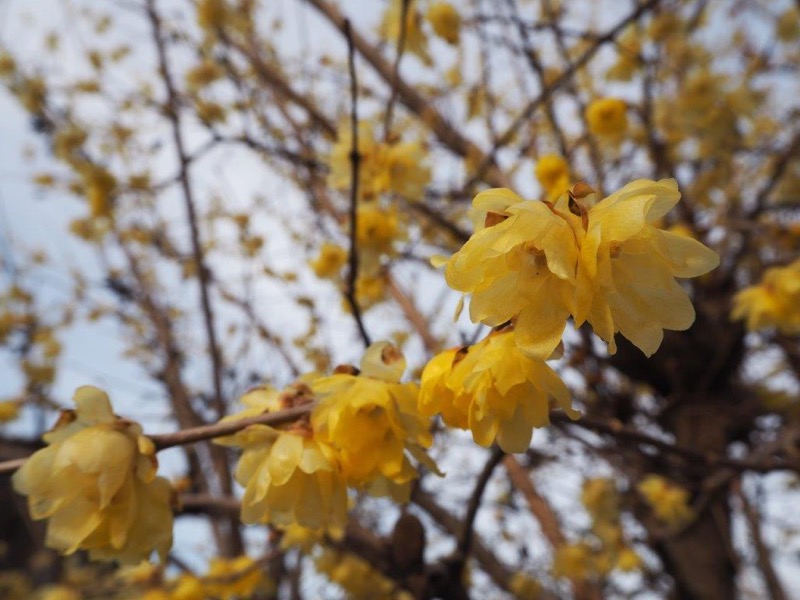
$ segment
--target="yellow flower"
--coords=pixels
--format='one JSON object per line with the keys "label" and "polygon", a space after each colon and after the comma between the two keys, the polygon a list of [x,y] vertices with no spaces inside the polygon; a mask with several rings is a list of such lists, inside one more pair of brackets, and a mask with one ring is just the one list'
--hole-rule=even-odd
{"label": "yellow flower", "polygon": [[676,527],[688,521],[694,513],[689,505],[689,492],[663,477],[655,474],[649,474],[638,484],[637,489],[648,504],[657,518],[670,526]]}
{"label": "yellow flower", "polygon": [[46,545],[67,555],[81,549],[88,550],[90,557],[132,563],[147,559],[155,549],[164,560],[172,542],[171,486],[167,480],[156,476],[157,464],[153,443],[142,435],[142,429],[137,423],[116,417],[112,412],[108,396],[96,387],[84,386],[75,392],[76,410],[64,411],[54,429],[43,436],[47,447],[33,454],[13,477],[14,489],[28,497],[29,510],[34,520],[48,519]]}
{"label": "yellow flower", "polygon": [[384,175],[382,189],[390,190],[399,194],[408,200],[419,201],[423,200],[424,191],[431,178],[430,168],[425,164],[426,156],[422,146],[417,142],[398,142],[387,147],[385,151],[383,170]]}
{"label": "yellow flower", "polygon": [[52,586],[48,586],[42,589],[37,597],[40,600],[81,600],[82,596],[80,592],[70,587],[59,585]]}
{"label": "yellow flower", "polygon": [[397,501],[407,501],[410,491],[410,482],[418,476],[409,459],[409,454],[433,470],[435,466],[422,449],[431,446],[432,438],[428,430],[428,420],[417,412],[418,385],[414,383],[398,383],[405,369],[405,359],[395,347],[385,342],[378,342],[369,347],[361,361],[361,373],[357,375],[341,372],[315,380],[312,384],[314,395],[320,399],[310,418],[315,437],[324,445],[332,461],[337,461],[349,485],[365,488],[372,495],[389,495]]}
{"label": "yellow flower", "polygon": [[170,593],[171,600],[205,600],[206,594],[203,583],[197,578],[191,575],[183,574],[175,582]]}
{"label": "yellow flower", "polygon": [[642,563],[641,557],[632,549],[625,546],[617,555],[616,568],[624,572],[629,572],[641,569]]}
{"label": "yellow flower", "polygon": [[738,292],[733,299],[733,309],[731,315],[732,319],[746,319],[746,328],[751,331],[775,327],[778,331],[789,335],[800,333],[800,258],[789,265],[782,267],[774,267],[767,269],[758,285],[748,287]]}
{"label": "yellow flower", "polygon": [[585,318],[601,338],[607,342],[611,353],[617,351],[613,335],[618,331],[649,357],[657,350],[663,338],[663,330],[685,330],[694,322],[695,312],[690,300],[675,278],[689,278],[703,275],[719,265],[718,255],[695,239],[656,228],[653,224],[677,204],[681,195],[673,178],[658,181],[635,180],[589,209],[585,225],[581,218],[570,213],[567,198],[562,199],[563,213],[571,222],[574,230],[581,239],[581,254],[577,287],[577,312],[573,314],[579,326]]}
{"label": "yellow flower", "polygon": [[461,17],[453,5],[448,2],[434,2],[429,6],[426,17],[433,29],[435,34],[452,45],[459,44],[461,21]]}
{"label": "yellow flower", "polygon": [[623,134],[627,128],[627,106],[623,100],[616,98],[601,98],[593,100],[586,108],[585,115],[591,133],[600,136],[614,137]]}
{"label": "yellow flower", "polygon": [[584,481],[581,497],[581,502],[595,521],[615,521],[619,516],[620,511],[619,502],[619,496],[613,480],[606,478],[595,478]]}
{"label": "yellow flower", "polygon": [[529,447],[533,428],[548,425],[551,399],[572,416],[577,417],[577,413],[571,409],[569,391],[558,375],[542,361],[526,357],[515,345],[513,332],[507,330],[493,333],[476,345],[458,350],[449,350],[433,359],[423,372],[419,402],[420,412],[430,415],[441,411],[444,422],[453,427],[470,428],[475,442],[487,448],[496,441],[505,452],[523,452]]}
{"label": "yellow flower", "polygon": [[11,400],[13,401],[6,401],[0,402],[0,423],[11,421],[18,417],[20,406],[20,402]]}
{"label": "yellow flower", "polygon": [[557,196],[564,192],[569,186],[569,168],[565,159],[559,155],[551,154],[547,154],[539,158],[535,168],[535,175],[538,181],[549,195]]}
{"label": "yellow flower", "polygon": [[170,594],[166,591],[162,589],[150,589],[143,593],[140,600],[171,600]]}
{"label": "yellow flower", "polygon": [[512,577],[509,583],[509,589],[517,600],[537,600],[542,597],[542,588],[541,584],[530,576],[520,572],[516,572]]}
{"label": "yellow flower", "polygon": [[485,227],[476,232],[446,263],[445,278],[451,288],[472,294],[469,310],[471,319],[495,327],[512,319],[516,320],[515,334],[517,343],[524,352],[539,359],[547,359],[560,341],[568,316],[575,311],[574,290],[579,251],[574,234],[568,222],[544,202],[526,201],[508,189],[491,189],[477,195],[473,201],[473,208],[486,213]]}
{"label": "yellow flower", "polygon": [[[312,529],[341,529],[346,522],[347,499],[346,488],[336,463],[329,460],[318,436],[314,434],[306,420],[300,420],[285,427],[275,428],[265,425],[252,425],[233,435],[217,439],[215,443],[243,448],[235,474],[236,480],[246,489],[242,501],[241,518],[244,523],[268,523],[283,527],[296,523]],[[235,420],[310,403],[313,399],[307,386],[299,382],[283,392],[261,388],[250,392],[241,399],[247,409],[222,420]]]}
{"label": "yellow flower", "polygon": [[328,242],[324,242],[320,249],[319,256],[313,261],[309,263],[315,274],[320,278],[329,278],[338,275],[347,260],[348,255],[347,250],[338,245]]}
{"label": "yellow flower", "polygon": [[588,209],[573,194],[586,195],[588,188],[583,184],[576,185],[570,194],[563,194],[555,204],[524,200],[507,189],[488,190],[475,197],[473,207],[486,213],[485,225],[446,263],[445,277],[451,288],[471,294],[470,319],[495,327],[512,320],[515,324],[515,341],[522,351],[534,358],[547,359],[560,342],[567,319],[572,314],[577,327],[587,320],[613,353],[617,350],[613,335],[618,331],[649,356],[659,348],[664,329],[683,330],[692,324],[695,314],[690,300],[675,279],[699,276],[718,266],[719,256],[696,240],[656,228],[653,224],[678,202],[680,195],[675,180],[637,180]]}
{"label": "yellow flower", "polygon": [[246,556],[240,556],[232,559],[218,558],[212,559],[205,580],[206,589],[209,595],[224,600],[232,600],[251,597],[259,587],[264,586],[266,582],[260,566],[252,559]]}
{"label": "yellow flower", "polygon": [[396,587],[395,583],[378,572],[366,561],[348,552],[342,552],[326,548],[315,560],[315,565],[318,571],[326,575],[334,583],[341,587],[347,593],[346,597],[351,600],[367,600],[378,598],[390,600],[394,599],[398,600],[412,597],[406,592],[395,592]]}
{"label": "yellow flower", "polygon": [[397,212],[372,205],[368,205],[358,208],[357,233],[357,242],[360,249],[380,253],[391,253],[394,242],[401,233]]}
{"label": "yellow flower", "polygon": [[[360,122],[358,132],[359,170],[359,199],[371,200],[383,193],[394,192],[410,200],[421,200],[426,186],[431,178],[431,172],[426,163],[426,154],[420,142],[395,142],[391,144],[377,141],[371,124],[367,122]],[[328,182],[331,187],[345,191],[351,190],[352,166],[350,155],[352,148],[352,131],[349,122],[340,127],[336,144],[332,148],[329,159],[331,169]]]}
{"label": "yellow flower", "polygon": [[565,577],[574,580],[584,580],[595,572],[594,563],[594,558],[592,550],[586,542],[580,542],[576,543],[563,545],[557,548],[553,562],[552,569],[554,577]]}
{"label": "yellow flower", "polygon": [[[385,159],[385,150],[383,146],[375,141],[372,125],[366,122],[361,122],[358,127],[359,179],[359,197],[366,199],[373,198],[382,191],[383,180],[381,176],[384,169]],[[328,179],[328,183],[332,188],[340,190],[349,190],[352,182],[352,168],[350,154],[352,150],[352,137],[350,123],[342,123],[336,141],[329,156],[330,172]]]}

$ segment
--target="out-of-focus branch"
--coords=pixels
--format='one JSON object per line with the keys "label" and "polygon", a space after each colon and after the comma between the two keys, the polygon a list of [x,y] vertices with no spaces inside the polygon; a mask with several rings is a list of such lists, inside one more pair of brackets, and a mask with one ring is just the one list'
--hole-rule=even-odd
{"label": "out-of-focus branch", "polygon": [[474,524],[481,502],[485,489],[495,469],[505,455],[504,452],[497,447],[493,447],[490,451],[490,456],[476,481],[475,486],[468,502],[466,512],[460,537],[458,543],[458,554],[459,552],[462,567],[465,564],[470,552],[474,535]]}
{"label": "out-of-focus branch", "polygon": [[735,487],[737,495],[741,504],[743,513],[752,537],[755,547],[758,565],[764,578],[770,600],[786,600],[786,594],[775,571],[770,554],[761,534],[760,520],[757,510],[749,501],[741,485],[740,479]]}
{"label": "out-of-focus branch", "polygon": [[[397,94],[401,101],[419,118],[428,125],[442,143],[453,152],[461,157],[475,159],[482,163],[486,161],[487,165],[479,178],[494,186],[507,188],[508,182],[506,177],[484,157],[484,153],[472,142],[446,121],[439,111],[412,86],[397,74],[396,83]],[[356,49],[390,86],[394,71],[391,65],[383,59],[378,49],[356,30],[349,28],[350,36]],[[306,0],[343,34],[345,34],[348,21],[336,6],[324,0]]]}
{"label": "out-of-focus branch", "polygon": [[155,0],[147,0],[146,7],[158,56],[159,70],[167,92],[167,102],[165,108],[165,114],[171,125],[172,135],[179,162],[179,178],[190,228],[192,252],[198,277],[201,305],[212,365],[212,374],[215,406],[220,419],[226,412],[222,388],[222,374],[223,368],[221,354],[215,331],[215,319],[209,292],[209,271],[206,265],[199,229],[193,189],[189,177],[189,154],[186,149],[181,128],[178,93],[173,80],[163,37],[161,18],[155,6]]}
{"label": "out-of-focus branch", "polygon": [[397,43],[397,48],[395,61],[393,67],[392,78],[390,84],[390,96],[386,107],[384,119],[384,141],[389,141],[391,137],[391,128],[394,110],[398,94],[397,85],[401,61],[404,54],[407,35],[407,19],[410,2],[410,0],[402,0],[400,27]]}
{"label": "out-of-focus branch", "polygon": [[672,443],[630,428],[615,420],[607,420],[585,416],[575,420],[570,419],[565,413],[555,412],[550,415],[551,422],[555,425],[562,426],[575,426],[590,430],[617,438],[651,446],[665,452],[681,456],[692,461],[694,465],[705,465],[709,467],[722,467],[739,472],[747,471],[760,472],[766,472],[780,470],[798,470],[798,465],[776,456],[775,453],[782,450],[782,446],[777,446],[768,454],[760,453],[749,458],[737,459],[713,453],[704,452]]}
{"label": "out-of-focus branch", "polygon": [[386,273],[385,279],[389,293],[390,293],[402,310],[408,321],[420,335],[427,350],[432,353],[438,351],[441,346],[441,342],[432,334],[428,320],[425,317],[417,308],[412,299],[406,292],[402,290],[390,273]]}
{"label": "out-of-focus branch", "polygon": [[531,512],[539,523],[542,533],[554,550],[565,544],[566,540],[562,532],[557,516],[545,498],[539,494],[525,469],[521,466],[515,457],[507,454],[503,459],[504,466],[514,487],[522,494]]}
{"label": "out-of-focus branch", "polygon": [[[500,562],[493,552],[477,535],[473,535],[472,546],[472,555],[497,586],[510,592],[510,583],[515,571]],[[412,494],[412,501],[422,509],[445,531],[452,535],[458,535],[461,530],[462,524],[451,512],[437,503],[434,497],[418,488]]]}
{"label": "out-of-focus branch", "polygon": [[351,150],[349,155],[351,164],[350,215],[350,245],[348,259],[349,270],[346,284],[345,295],[365,346],[369,346],[372,342],[365,326],[357,298],[357,282],[359,266],[358,242],[358,202],[360,167],[361,156],[359,152],[358,135],[358,90],[357,75],[355,65],[355,50],[350,22],[345,20],[344,29],[348,47],[348,63],[350,78],[351,100]]}
{"label": "out-of-focus branch", "polygon": [[[657,5],[661,0],[649,0],[639,6],[606,33],[596,38],[592,45],[577,59],[548,85],[539,95],[528,103],[499,137],[491,150],[479,163],[471,179],[464,188],[468,188],[483,177],[494,163],[497,152],[502,148],[506,146],[514,139],[518,132],[538,109],[546,105],[557,90],[570,81],[576,72],[591,61],[603,45],[612,41],[627,27]],[[520,152],[526,153],[527,147]]]}
{"label": "out-of-focus branch", "polygon": [[249,45],[241,42],[231,36],[227,35],[223,28],[219,32],[221,41],[241,53],[248,61],[257,77],[277,94],[303,109],[308,115],[311,123],[326,133],[330,137],[335,138],[337,134],[336,128],[332,123],[313,102],[310,96],[299,93],[293,88],[280,71],[263,59],[256,49],[256,44],[253,40],[249,40]]}

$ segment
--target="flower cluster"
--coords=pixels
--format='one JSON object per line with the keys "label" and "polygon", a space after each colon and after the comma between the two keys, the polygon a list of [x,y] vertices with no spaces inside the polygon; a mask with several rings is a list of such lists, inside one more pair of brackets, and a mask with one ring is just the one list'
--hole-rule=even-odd
{"label": "flower cluster", "polygon": [[687,330],[696,315],[687,294],[675,279],[700,276],[719,265],[718,255],[692,238],[660,229],[655,224],[681,199],[675,180],[637,180],[592,206],[593,192],[584,184],[578,184],[554,203],[524,200],[509,190],[495,189],[482,192],[473,200],[473,207],[486,213],[485,224],[446,264],[445,277],[451,288],[471,294],[470,313],[472,320],[495,327],[511,321],[515,324],[516,344],[531,357],[547,359],[560,343],[567,319],[572,316],[577,327],[588,321],[613,354],[616,350],[614,335],[619,332],[650,357],[661,344],[664,329]]}
{"label": "flower cluster", "polygon": [[153,443],[143,435],[139,424],[114,416],[107,394],[97,388],[85,386],[77,390],[74,398],[77,409],[64,411],[55,427],[43,437],[48,446],[34,453],[13,477],[15,491],[27,496],[30,513],[35,520],[48,519],[46,545],[68,555],[80,549],[87,550],[92,558],[117,560],[128,563],[148,558],[155,549],[164,560],[172,544],[171,486],[166,479],[156,476],[157,464]]}
{"label": "flower cluster", "polygon": [[788,265],[781,267],[773,267],[766,270],[759,284],[745,288],[737,293],[733,301],[732,319],[746,319],[747,330],[754,331],[767,328],[775,328],[780,332],[788,335],[800,333],[800,258]]}
{"label": "flower cluster", "polygon": [[227,419],[238,419],[314,403],[309,417],[285,426],[250,425],[238,433],[215,441],[221,444],[243,448],[235,478],[245,489],[242,505],[242,520],[246,523],[271,523],[284,528],[298,524],[313,530],[328,530],[334,535],[343,529],[346,519],[348,486],[364,490],[373,495],[388,496],[400,502],[408,501],[410,484],[418,475],[409,458],[415,459],[436,472],[436,466],[423,450],[432,444],[427,419],[416,412],[418,385],[398,382],[405,369],[405,359],[392,345],[384,342],[371,345],[362,359],[360,372],[353,367],[339,367],[330,377],[307,377],[282,393],[267,389],[257,389],[243,397],[244,411]]}
{"label": "flower cluster", "polygon": [[636,488],[650,507],[657,519],[672,527],[678,527],[692,518],[693,512],[689,504],[689,495],[688,491],[660,475],[650,474],[643,478]]}
{"label": "flower cluster", "polygon": [[[313,529],[327,528],[340,529],[345,525],[347,502],[346,488],[335,463],[330,461],[307,421],[300,420],[284,428],[276,428],[266,425],[251,425],[236,434],[216,439],[214,443],[243,449],[235,474],[236,480],[246,489],[242,501],[241,518],[244,523],[271,523],[285,528],[297,522]],[[298,383],[283,392],[265,388],[253,390],[241,399],[246,408],[238,414],[227,417],[223,421],[240,419],[311,403],[313,399],[310,389],[304,383]]]}
{"label": "flower cluster", "polygon": [[572,416],[578,416],[571,408],[569,390],[555,372],[541,360],[528,357],[516,347],[512,330],[506,329],[494,332],[473,346],[445,351],[431,360],[423,371],[419,403],[420,413],[431,415],[440,412],[445,423],[452,427],[470,429],[476,442],[486,448],[495,442],[506,452],[523,452],[530,444],[533,428],[548,425],[551,404],[556,404]]}
{"label": "flower cluster", "polygon": [[[431,170],[426,164],[425,151],[420,143],[395,140],[385,142],[377,140],[371,124],[367,122],[361,122],[358,129],[359,176],[360,200],[372,200],[384,193],[395,193],[410,200],[417,200],[422,196],[425,187],[431,179]],[[335,189],[349,190],[351,185],[351,167],[352,135],[349,123],[341,128],[337,142],[332,149],[329,159],[331,170],[328,183]]]}

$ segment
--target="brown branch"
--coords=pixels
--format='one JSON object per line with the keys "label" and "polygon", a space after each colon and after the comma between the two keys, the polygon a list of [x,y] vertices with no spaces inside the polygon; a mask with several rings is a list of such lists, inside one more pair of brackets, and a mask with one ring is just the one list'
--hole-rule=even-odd
{"label": "brown branch", "polygon": [[400,28],[397,44],[397,51],[392,74],[390,85],[391,90],[385,113],[384,122],[384,142],[390,141],[391,135],[391,127],[394,109],[398,95],[397,83],[399,78],[400,65],[405,49],[407,33],[407,17],[410,4],[410,0],[402,0]]}
{"label": "brown branch", "polygon": [[390,293],[400,307],[409,322],[420,335],[427,350],[432,353],[438,351],[441,347],[441,342],[432,334],[428,321],[417,308],[412,299],[406,292],[401,289],[390,273],[386,273],[385,279],[389,293]]}
{"label": "brown branch", "polygon": [[370,346],[371,342],[370,337],[365,327],[361,311],[357,299],[356,291],[359,263],[358,247],[357,242],[359,176],[360,172],[360,157],[358,139],[358,90],[357,75],[355,67],[355,52],[350,22],[346,20],[344,24],[345,35],[348,45],[348,65],[350,77],[351,103],[351,149],[350,153],[351,171],[350,212],[350,245],[348,259],[349,270],[346,285],[345,296],[357,325],[360,334],[365,346]]}
{"label": "brown branch", "polygon": [[468,502],[465,516],[460,537],[457,545],[462,570],[470,553],[474,535],[474,524],[481,502],[484,491],[496,467],[501,461],[505,455],[504,452],[497,447],[493,447],[490,451],[490,455],[483,469],[479,475],[472,493]]}
{"label": "brown branch", "polygon": [[557,549],[566,543],[558,518],[547,500],[539,494],[528,474],[513,455],[508,455],[503,458],[504,466],[514,487],[522,494],[531,512],[539,523],[542,533],[553,549]]}
{"label": "brown branch", "polygon": [[660,0],[649,0],[639,6],[605,34],[597,37],[591,46],[574,62],[557,77],[535,98],[526,105],[505,131],[498,138],[490,152],[481,160],[475,172],[465,188],[469,188],[482,178],[487,171],[494,163],[497,152],[512,141],[525,124],[537,110],[548,103],[555,92],[562,86],[569,82],[577,71],[589,63],[603,45],[614,40],[626,27],[637,20],[649,10],[657,5]]}
{"label": "brown branch", "polygon": [[[408,109],[429,126],[431,130],[444,145],[454,153],[464,158],[468,157],[482,161],[485,156],[478,146],[464,136],[443,118],[440,112],[411,85],[398,75],[395,81],[398,97]],[[378,49],[357,31],[347,25],[348,21],[336,6],[324,0],[306,0],[317,10],[335,27],[343,34],[349,35],[356,50],[374,68],[384,81],[390,84],[393,79],[393,70],[391,65],[383,59]],[[508,187],[508,180],[500,170],[492,166],[486,169],[481,178],[491,185],[498,187]],[[346,27],[350,33],[346,34]]]}
{"label": "brown branch", "polygon": [[215,407],[219,418],[225,415],[226,410],[222,389],[222,359],[216,336],[213,311],[209,294],[209,271],[206,265],[201,242],[193,190],[189,180],[189,158],[181,130],[178,93],[174,83],[167,56],[166,47],[163,37],[161,18],[155,7],[155,0],[147,0],[146,5],[158,56],[159,68],[167,93],[167,103],[165,107],[165,113],[171,125],[172,135],[178,157],[180,169],[179,178],[190,228],[193,259],[197,268],[202,312],[211,357]]}
{"label": "brown branch", "polygon": [[184,445],[229,435],[236,433],[252,425],[265,425],[276,426],[292,422],[310,413],[313,407],[312,403],[279,411],[262,414],[257,416],[200,426],[171,433],[148,436],[156,446],[157,450],[161,450],[180,445]]}
{"label": "brown branch", "polygon": [[[502,589],[510,591],[510,583],[515,571],[500,562],[492,550],[478,536],[473,536],[472,547],[472,554],[484,570],[496,585]],[[448,510],[437,503],[434,497],[418,488],[413,491],[412,501],[422,509],[445,531],[452,535],[458,535],[461,529],[461,522]]]}
{"label": "brown branch", "polygon": [[337,133],[336,128],[332,123],[311,100],[309,96],[300,93],[294,90],[280,71],[262,59],[257,50],[256,45],[252,40],[248,40],[250,45],[246,46],[229,36],[220,28],[219,33],[221,41],[235,49],[247,58],[251,65],[256,76],[278,94],[301,108],[307,113],[312,124],[320,129],[332,138],[336,138]]}
{"label": "brown branch", "polygon": [[741,503],[742,509],[755,546],[758,566],[762,573],[770,600],[786,600],[787,597],[773,566],[769,548],[766,545],[761,534],[758,511],[748,500],[739,480],[735,486],[737,495]]}
{"label": "brown branch", "polygon": [[[704,452],[688,447],[678,445],[624,426],[621,422],[614,420],[607,420],[584,416],[576,420],[571,419],[563,412],[553,412],[550,416],[551,423],[558,426],[575,426],[590,430],[617,438],[632,441],[639,444],[651,446],[665,452],[681,456],[692,461],[695,465],[699,463],[710,467],[723,467],[739,472],[747,471],[760,472],[767,472],[779,470],[798,470],[798,465],[770,454],[766,455],[760,454],[743,459],[736,459],[710,452]],[[772,451],[778,451],[781,447],[777,447]]]}
{"label": "brown branch", "polygon": [[[313,407],[312,403],[301,406],[251,417],[206,425],[185,429],[170,433],[151,435],[147,436],[153,443],[158,451],[173,447],[186,445],[234,434],[252,425],[269,425],[275,427],[295,421],[309,414]],[[28,457],[0,462],[0,474],[13,472],[22,466]]]}

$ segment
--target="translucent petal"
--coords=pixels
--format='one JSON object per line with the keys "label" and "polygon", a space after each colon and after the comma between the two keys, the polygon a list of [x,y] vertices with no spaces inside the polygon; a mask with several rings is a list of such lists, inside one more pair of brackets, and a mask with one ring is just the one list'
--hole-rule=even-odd
{"label": "translucent petal", "polygon": [[80,420],[87,425],[93,425],[112,422],[117,418],[114,415],[108,395],[101,389],[91,386],[81,386],[76,391],[73,398],[76,405],[76,411]]}
{"label": "translucent petal", "polygon": [[291,478],[302,458],[303,452],[303,440],[300,436],[289,433],[280,435],[271,449],[268,460],[269,475],[273,486],[282,486]]}

